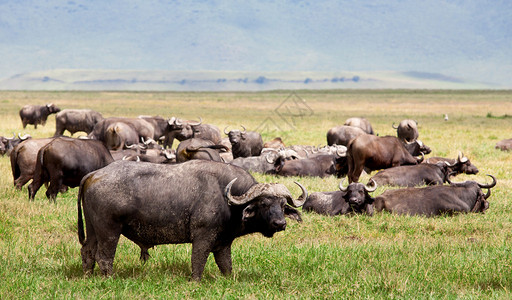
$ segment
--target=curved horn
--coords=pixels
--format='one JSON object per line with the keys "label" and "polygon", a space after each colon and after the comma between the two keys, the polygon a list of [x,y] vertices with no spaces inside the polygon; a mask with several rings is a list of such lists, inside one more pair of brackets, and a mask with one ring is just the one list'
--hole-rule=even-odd
{"label": "curved horn", "polygon": [[243,128],[242,134],[245,134],[246,133],[246,129],[243,125],[239,125]]}
{"label": "curved horn", "polygon": [[[367,185],[364,186],[365,191],[369,193],[372,192],[374,192],[377,188],[378,185],[377,184],[374,180],[375,179],[370,179],[370,180]],[[372,184],[373,188],[369,188],[369,184],[370,182],[374,183]]]}
{"label": "curved horn", "polygon": [[484,196],[484,199],[488,199],[490,197],[491,193],[491,189],[489,188],[487,192]]}
{"label": "curved horn", "polygon": [[172,124],[173,126],[176,120],[176,118],[175,117],[171,117],[168,121],[168,124],[172,126]]}
{"label": "curved horn", "polygon": [[422,162],[423,162],[424,158],[424,153],[422,152],[420,152],[421,158],[416,157],[418,158],[416,158],[418,164]]}
{"label": "curved horn", "polygon": [[225,130],[223,131],[226,136],[227,134],[228,136],[229,132],[227,132],[227,130],[229,126],[227,126],[223,129]]}
{"label": "curved horn", "polygon": [[456,162],[452,164],[447,161],[442,161],[449,167],[453,167],[458,163]]}
{"label": "curved horn", "polygon": [[202,124],[202,119],[203,118],[199,117],[199,122],[190,122],[188,123],[192,126],[197,126]]}
{"label": "curved horn", "polygon": [[342,157],[346,156],[347,152],[347,151],[345,148],[342,153],[341,151],[341,148],[338,148],[337,146],[336,150],[336,154],[340,157]]}
{"label": "curved horn", "polygon": [[136,158],[137,156],[136,161],[136,162],[140,162],[140,158],[137,154]]}
{"label": "curved horn", "polygon": [[265,158],[268,163],[273,164],[274,164],[275,160],[269,160],[271,159],[269,154],[271,153],[267,154],[265,157]]}
{"label": "curved horn", "polygon": [[21,136],[19,132],[18,135],[19,139],[24,140],[25,140],[31,137],[29,134],[24,134],[26,135]]}
{"label": "curved horn", "polygon": [[392,128],[394,129],[398,129],[398,126],[395,126],[395,122],[392,123]]}
{"label": "curved horn", "polygon": [[135,144],[130,145],[126,144],[126,143],[125,141],[125,148],[130,149],[136,148],[138,146]]}
{"label": "curved horn", "polygon": [[246,194],[250,194],[248,193],[253,190],[253,188],[258,185],[256,185],[250,188],[244,195],[238,196],[233,196],[231,193],[231,188],[234,183],[237,179],[238,178],[235,178],[227,184],[225,188],[224,193],[225,197],[228,201],[228,205],[242,205],[248,202],[252,199],[251,197],[247,197]]}
{"label": "curved horn", "polygon": [[457,160],[462,163],[464,163],[468,161],[468,158],[464,156],[464,154],[460,151],[459,150],[458,158]]}
{"label": "curved horn", "polygon": [[296,208],[301,207],[305,202],[308,196],[308,192],[306,188],[298,182],[296,181],[293,182],[300,187],[302,191],[302,194],[296,199],[290,198],[292,199],[287,202],[290,206],[292,206]]}
{"label": "curved horn", "polygon": [[496,178],[492,175],[488,174],[486,175],[489,176],[493,179],[493,182],[489,184],[485,184],[477,183],[480,188],[487,188],[489,189],[495,186],[497,182]]}
{"label": "curved horn", "polygon": [[347,191],[348,187],[349,186],[345,187],[344,188],[343,183],[345,179],[345,178],[344,178],[340,181],[339,186],[340,191],[345,192]]}
{"label": "curved horn", "polygon": [[176,118],[174,122],[175,125],[180,126],[183,124],[181,120],[178,118]]}
{"label": "curved horn", "polygon": [[126,159],[130,156],[126,155],[124,156],[123,156],[122,160],[128,160]]}

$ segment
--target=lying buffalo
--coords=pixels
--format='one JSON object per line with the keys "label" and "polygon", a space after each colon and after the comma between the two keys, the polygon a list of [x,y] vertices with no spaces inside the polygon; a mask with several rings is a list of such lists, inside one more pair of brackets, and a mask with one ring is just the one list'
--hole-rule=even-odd
{"label": "lying buffalo", "polygon": [[183,141],[179,144],[176,150],[176,162],[183,162],[195,159],[204,160],[208,160],[220,162],[222,161],[220,154],[221,150],[227,151],[229,150],[226,146],[214,144],[212,141],[198,138],[192,138]]}
{"label": "lying buffalo", "polygon": [[458,157],[455,159],[446,158],[438,157],[431,157],[425,160],[423,163],[427,163],[434,164],[440,162],[446,162],[448,165],[451,172],[455,172],[455,174],[462,174],[462,173],[471,175],[473,174],[477,174],[479,171],[477,167],[471,163],[471,161],[460,151]]}
{"label": "lying buffalo", "polygon": [[[394,190],[388,190],[376,197],[374,203],[376,211],[384,211],[400,214],[430,216],[456,213],[483,212],[488,208],[489,204],[487,200],[490,195],[490,189],[496,185],[496,177],[489,175],[494,181],[490,184],[481,184],[474,181],[467,181],[459,183],[450,183],[450,185],[440,185],[421,188],[410,188]],[[482,188],[488,189],[487,195],[482,192]]]}
{"label": "lying buffalo", "polygon": [[358,183],[352,183],[345,187],[343,185],[343,179],[339,185],[340,191],[326,192],[316,192],[309,195],[303,206],[303,211],[312,211],[321,214],[334,216],[335,215],[342,215],[350,213],[365,213],[369,215],[373,215],[373,206],[374,198],[371,197],[369,193],[374,192],[378,186],[374,183],[371,187]]}
{"label": "lying buffalo", "polygon": [[28,124],[32,124],[37,130],[37,125],[40,124],[44,126],[46,123],[47,119],[50,114],[56,113],[60,111],[60,109],[52,103],[46,105],[40,106],[42,105],[25,105],[19,112],[23,127],[25,129]]}
{"label": "lying buffalo", "polygon": [[108,149],[99,141],[86,139],[77,139],[65,137],[58,137],[44,146],[38,151],[36,164],[34,174],[34,179],[28,187],[29,196],[29,200],[33,200],[37,192],[42,185],[49,182],[48,188],[46,192],[47,197],[55,202],[56,197],[63,185],[71,187],[77,187],[80,183],[82,177],[91,172],[107,165],[114,161]]}
{"label": "lying buffalo", "polygon": [[334,175],[338,177],[343,177],[346,173],[346,157],[340,157],[336,155],[328,154],[323,154],[321,155],[315,155],[314,157],[294,160],[286,160],[282,161],[282,165],[277,168],[276,174],[282,176],[313,176],[322,178],[327,176]]}
{"label": "lying buffalo", "polygon": [[504,151],[508,151],[512,150],[512,139],[505,139],[496,143],[496,144],[495,148]]}
{"label": "lying buffalo", "polygon": [[379,185],[386,185],[407,187],[411,187],[423,185],[441,185],[447,181],[448,177],[452,172],[448,163],[444,162],[439,162],[435,164],[424,164],[399,166],[386,169],[380,171],[370,178]]}
{"label": "lying buffalo", "polygon": [[[158,165],[140,162],[117,161],[102,169],[88,174],[81,182],[78,199],[78,236],[82,247],[81,251],[84,273],[92,273],[96,262],[104,275],[111,275],[113,271],[113,263],[119,237],[123,235],[141,247],[141,259],[145,261],[149,257],[148,249],[160,244],[192,243],[192,279],[200,280],[208,257],[211,251],[222,274],[229,274],[232,270],[231,246],[234,239],[247,234],[259,232],[268,238],[286,228],[285,215],[300,221],[300,212],[289,206],[300,207],[307,197],[307,191],[298,183],[304,193],[295,201],[285,185],[259,183],[246,171],[238,167],[222,163],[196,160],[176,165]],[[85,236],[82,217],[86,220],[87,240]]]}

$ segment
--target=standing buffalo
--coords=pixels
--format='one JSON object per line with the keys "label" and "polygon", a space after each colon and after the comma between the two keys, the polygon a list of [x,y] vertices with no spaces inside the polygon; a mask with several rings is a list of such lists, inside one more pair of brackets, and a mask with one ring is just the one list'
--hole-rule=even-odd
{"label": "standing buffalo", "polygon": [[109,125],[105,130],[103,143],[110,150],[119,150],[132,145],[139,143],[139,135],[134,127],[130,124],[123,122],[114,122]]}
{"label": "standing buffalo", "polygon": [[154,135],[154,127],[150,123],[143,119],[139,118],[110,117],[102,120],[95,125],[92,132],[88,136],[89,138],[94,139],[101,141],[106,144],[106,138],[107,130],[112,124],[120,122],[124,123],[131,126],[134,129],[138,136],[138,141],[153,139]]}
{"label": "standing buffalo", "polygon": [[365,213],[369,215],[373,215],[373,206],[374,198],[371,197],[369,193],[374,192],[378,186],[374,183],[372,187],[369,187],[360,183],[350,183],[347,187],[343,187],[343,179],[339,186],[340,191],[326,192],[316,192],[309,195],[303,206],[303,211],[312,211],[321,214],[333,216],[336,215],[342,215],[350,213]]}
{"label": "standing buffalo", "polygon": [[344,126],[339,126],[331,128],[327,133],[327,144],[331,146],[332,145],[342,145],[347,146],[350,141],[356,137],[367,133],[364,130],[358,127],[343,125]]}
{"label": "standing buffalo", "polygon": [[259,156],[263,148],[263,141],[261,136],[258,132],[250,131],[247,132],[242,125],[243,131],[237,130],[232,130],[227,133],[227,126],[224,130],[224,133],[227,135],[232,146],[231,150],[233,154],[233,158],[235,159],[239,157]]}
{"label": "standing buffalo", "polygon": [[354,118],[350,118],[345,121],[344,125],[349,126],[358,127],[365,131],[368,135],[369,134],[373,135],[374,133],[373,129],[369,121],[366,119],[365,118],[353,117]]}
{"label": "standing buffalo", "polygon": [[[141,247],[141,259],[145,261],[149,257],[148,249],[161,244],[192,243],[192,279],[200,281],[209,254],[213,252],[215,260],[222,274],[230,274],[232,270],[231,246],[234,239],[247,234],[259,232],[266,237],[271,237],[277,232],[286,229],[285,215],[301,221],[299,212],[288,205],[299,208],[307,197],[307,190],[299,184],[303,192],[296,201],[284,185],[259,183],[245,170],[228,164],[197,160],[175,165],[159,165],[119,161],[86,176],[81,182],[78,199],[78,230],[84,273],[92,273],[96,262],[104,275],[111,275],[113,271],[113,263],[119,237],[123,235]],[[87,239],[83,227],[83,217],[86,223]]]}
{"label": "standing buffalo", "polygon": [[512,150],[512,139],[505,139],[496,143],[496,144],[495,148],[504,151],[508,151]]}
{"label": "standing buffalo", "polygon": [[348,175],[349,183],[358,182],[360,175],[365,167],[370,171],[393,167],[403,165],[413,165],[421,162],[424,158],[415,158],[410,154],[399,139],[395,137],[389,136],[380,137],[372,135],[360,135],[350,142],[347,151]]}
{"label": "standing buffalo", "polygon": [[25,105],[19,112],[20,117],[24,128],[26,128],[27,124],[32,124],[37,130],[37,125],[40,124],[44,126],[47,120],[48,115],[59,112],[60,108],[51,103],[43,106],[37,105]]}
{"label": "standing buffalo", "polygon": [[103,144],[99,141],[86,139],[78,139],[63,137],[58,137],[41,148],[38,152],[33,181],[28,187],[29,195],[29,199],[33,200],[41,185],[48,182],[50,183],[46,192],[46,196],[55,202],[57,194],[63,185],[71,187],[77,187],[80,183],[82,177],[88,173],[103,167],[113,162],[112,156]]}
{"label": "standing buffalo", "polygon": [[14,148],[10,154],[11,167],[12,171],[13,178],[16,189],[21,190],[24,185],[34,177],[34,173],[36,165],[38,151],[44,146],[53,140],[53,138],[44,138],[42,139],[30,139],[23,142],[18,145]]}
{"label": "standing buffalo", "polygon": [[72,135],[77,132],[85,132],[88,134],[92,132],[94,127],[99,121],[103,120],[102,115],[98,112],[88,109],[64,109],[56,114],[56,130],[54,136],[59,136],[63,135],[64,131],[68,130]]}
{"label": "standing buffalo", "polygon": [[8,138],[1,136],[0,137],[0,155],[6,155],[4,154],[10,155],[11,151],[19,144],[24,141],[31,138],[30,134],[26,134],[22,136],[18,133],[18,137],[17,139],[14,133],[12,138]]}
{"label": "standing buffalo", "polygon": [[[430,216],[446,214],[451,214],[459,212],[465,213],[474,212],[484,212],[489,206],[487,199],[490,195],[490,189],[496,185],[496,177],[489,175],[494,181],[490,184],[481,184],[474,181],[467,181],[459,183],[450,183],[450,185],[440,185],[421,188],[410,188],[394,190],[388,190],[376,197],[374,203],[376,211],[386,211],[399,214]],[[483,195],[482,188],[488,189],[487,194]]]}
{"label": "standing buffalo", "polygon": [[405,119],[400,122],[398,126],[395,126],[393,122],[392,127],[397,130],[397,137],[401,140],[405,142],[411,142],[417,140],[419,136],[419,134],[417,126],[417,121],[409,119]]}

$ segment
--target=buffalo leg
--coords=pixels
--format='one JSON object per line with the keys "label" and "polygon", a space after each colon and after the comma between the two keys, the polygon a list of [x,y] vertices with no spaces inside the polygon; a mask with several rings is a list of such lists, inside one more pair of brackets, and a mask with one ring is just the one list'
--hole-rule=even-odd
{"label": "buffalo leg", "polygon": [[33,201],[37,192],[41,186],[42,185],[41,182],[33,180],[31,184],[28,187],[29,200]]}
{"label": "buffalo leg", "polygon": [[81,249],[82,263],[83,270],[85,274],[92,274],[96,262],[95,255],[97,251],[97,247],[98,243],[95,235],[93,231],[88,228],[86,233],[88,234],[87,239]]}
{"label": "buffalo leg", "polygon": [[232,271],[232,266],[231,249],[231,245],[230,245],[213,252],[214,254],[215,261],[220,270],[223,275],[227,275],[231,273]]}
{"label": "buffalo leg", "polygon": [[23,174],[21,176],[14,180],[14,184],[16,189],[18,190],[22,190],[22,188],[29,180],[30,182],[31,177]]}
{"label": "buffalo leg", "polygon": [[107,276],[111,276],[113,273],[113,263],[116,251],[117,246],[121,232],[121,228],[118,226],[107,226],[104,231],[100,233],[96,231],[98,239],[98,245],[95,258],[103,275]]}
{"label": "buffalo leg", "polygon": [[210,241],[202,236],[193,241],[192,248],[192,257],[191,261],[192,265],[192,279],[196,281],[200,281],[209,255],[212,250],[213,241]]}
{"label": "buffalo leg", "polygon": [[57,175],[58,176],[53,176],[51,177],[50,184],[47,189],[46,194],[47,198],[55,203],[57,195],[62,185],[62,177]]}

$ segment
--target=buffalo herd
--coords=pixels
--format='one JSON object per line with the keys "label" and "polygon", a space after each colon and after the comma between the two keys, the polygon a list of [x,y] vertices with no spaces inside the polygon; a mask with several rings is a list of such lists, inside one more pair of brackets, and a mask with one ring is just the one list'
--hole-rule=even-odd
{"label": "buffalo herd", "polygon": [[[70,187],[79,187],[78,204],[78,232],[84,273],[92,273],[96,262],[104,275],[112,275],[114,255],[121,234],[140,246],[142,261],[149,258],[148,249],[158,244],[192,243],[192,278],[200,281],[209,253],[213,253],[217,266],[224,275],[232,271],[231,248],[233,240],[244,235],[258,232],[269,238],[286,228],[286,217],[302,222],[300,210],[326,215],[365,214],[370,216],[382,210],[398,214],[429,216],[485,211],[489,206],[488,198],[497,181],[491,174],[492,183],[481,183],[474,181],[452,182],[451,177],[462,173],[475,174],[479,171],[461,151],[457,158],[426,157],[432,150],[420,141],[417,121],[406,119],[391,127],[397,130],[397,136],[378,136],[366,118],[350,118],[342,125],[327,130],[327,146],[286,145],[279,136],[264,143],[260,133],[248,130],[242,125],[237,129],[224,128],[224,139],[217,126],[196,121],[156,116],[122,117],[104,117],[99,112],[85,109],[61,109],[53,104],[24,106],[19,113],[24,129],[28,124],[45,125],[49,114],[55,114],[56,128],[54,136],[45,138],[32,138],[27,135],[1,138],[0,154],[10,156],[14,187],[19,190],[32,179],[28,189],[29,199],[33,200],[38,190],[44,183],[47,187],[46,196],[54,202],[58,194]],[[296,200],[284,185],[277,183],[258,183],[250,172],[283,176],[335,176],[342,179],[336,191],[319,191],[309,194],[305,187],[297,183],[302,193]],[[359,182],[361,174],[377,171],[366,184]],[[382,186],[397,186],[376,196],[370,195]],[[512,142],[503,140],[496,147],[506,151],[511,147]],[[75,138],[63,136],[65,130],[72,134],[83,131],[86,135]],[[180,143],[173,148],[174,140]],[[348,179],[346,186],[343,177]]]}

